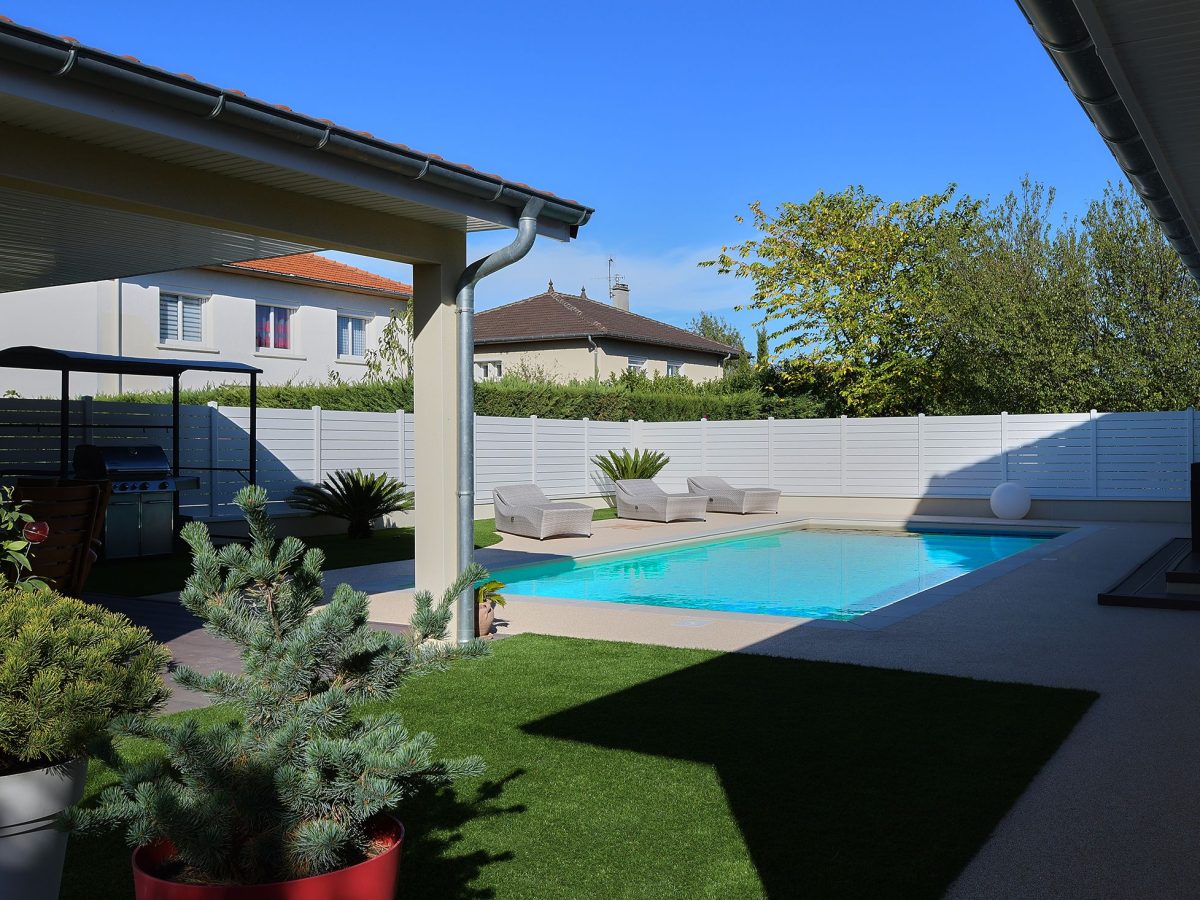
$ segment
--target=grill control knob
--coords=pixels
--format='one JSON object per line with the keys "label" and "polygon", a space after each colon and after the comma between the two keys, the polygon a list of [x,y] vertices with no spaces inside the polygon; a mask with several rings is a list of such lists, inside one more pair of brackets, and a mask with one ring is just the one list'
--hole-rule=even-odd
{"label": "grill control knob", "polygon": [[119,485],[119,489],[123,491],[129,490],[130,486],[128,482],[124,482]]}
{"label": "grill control knob", "polygon": [[160,490],[168,490],[170,486],[168,482],[164,481],[160,482],[158,486]]}
{"label": "grill control knob", "polygon": [[138,489],[142,491],[146,491],[148,488],[148,483],[144,482],[142,482],[138,487]]}

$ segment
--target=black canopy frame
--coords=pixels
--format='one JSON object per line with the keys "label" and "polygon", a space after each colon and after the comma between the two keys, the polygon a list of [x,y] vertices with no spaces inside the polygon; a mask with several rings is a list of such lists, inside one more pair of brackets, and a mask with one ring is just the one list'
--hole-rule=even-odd
{"label": "black canopy frame", "polygon": [[[204,371],[248,375],[250,392],[249,405],[249,455],[247,479],[251,485],[257,482],[257,378],[263,370],[248,364],[230,361],[143,358],[107,355],[81,351],[61,350],[32,346],[18,346],[0,350],[0,368],[19,368],[61,372],[59,439],[60,451],[60,476],[65,478],[69,473],[70,373],[75,372],[144,375],[170,378],[172,385],[172,475],[178,477],[180,473],[180,376],[187,371]],[[178,491],[174,496],[176,518],[178,514]]]}

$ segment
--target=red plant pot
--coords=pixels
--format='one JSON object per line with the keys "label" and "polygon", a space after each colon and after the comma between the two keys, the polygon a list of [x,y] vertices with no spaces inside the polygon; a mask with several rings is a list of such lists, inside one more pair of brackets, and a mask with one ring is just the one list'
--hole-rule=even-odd
{"label": "red plant pot", "polygon": [[133,852],[132,862],[134,886],[136,900],[395,900],[404,829],[399,821],[389,816],[380,817],[375,835],[380,841],[390,842],[390,846],[375,857],[349,867],[321,875],[288,881],[247,885],[205,885],[174,882],[151,875],[176,854],[169,842],[138,848]]}

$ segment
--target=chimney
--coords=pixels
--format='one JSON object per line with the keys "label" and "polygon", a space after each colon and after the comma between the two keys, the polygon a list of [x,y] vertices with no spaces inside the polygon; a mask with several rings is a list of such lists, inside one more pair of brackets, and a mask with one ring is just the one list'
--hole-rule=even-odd
{"label": "chimney", "polygon": [[613,305],[617,308],[625,311],[629,311],[630,307],[629,295],[630,291],[629,286],[619,279],[613,285],[611,291]]}

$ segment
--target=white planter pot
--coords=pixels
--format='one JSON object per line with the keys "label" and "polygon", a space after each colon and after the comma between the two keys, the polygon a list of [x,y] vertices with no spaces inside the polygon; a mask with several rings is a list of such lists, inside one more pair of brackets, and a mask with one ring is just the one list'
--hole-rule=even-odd
{"label": "white planter pot", "polygon": [[64,765],[8,775],[0,777],[0,896],[6,900],[58,900],[68,835],[57,830],[53,824],[58,813],[79,801],[83,793],[88,762],[82,757]]}

